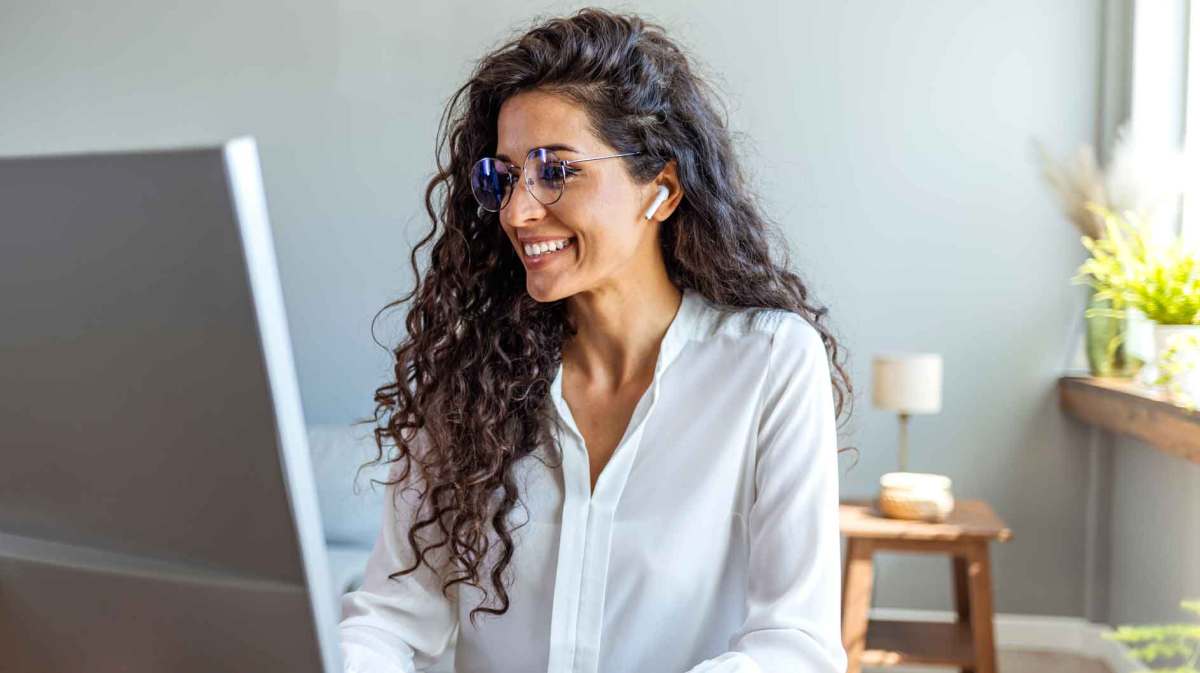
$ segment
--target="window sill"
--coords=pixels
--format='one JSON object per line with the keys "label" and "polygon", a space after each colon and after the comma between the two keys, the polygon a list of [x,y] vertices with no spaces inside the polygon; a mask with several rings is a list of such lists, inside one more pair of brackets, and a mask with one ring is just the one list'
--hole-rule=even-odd
{"label": "window sill", "polygon": [[1192,462],[1200,463],[1200,411],[1190,411],[1169,401],[1164,395],[1134,382],[1081,376],[1064,376],[1059,378],[1058,387],[1060,405],[1063,410],[1083,422],[1117,433],[1140,439],[1168,453]]}

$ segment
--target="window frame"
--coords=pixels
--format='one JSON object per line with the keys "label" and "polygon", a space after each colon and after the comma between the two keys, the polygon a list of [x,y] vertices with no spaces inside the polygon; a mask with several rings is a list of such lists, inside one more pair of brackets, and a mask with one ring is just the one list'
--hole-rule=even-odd
{"label": "window frame", "polygon": [[1184,133],[1183,141],[1185,176],[1197,176],[1193,179],[1185,179],[1185,188],[1182,198],[1182,211],[1179,224],[1179,233],[1185,242],[1194,249],[1200,249],[1200,2],[1186,1],[1187,27],[1185,37],[1185,58]]}

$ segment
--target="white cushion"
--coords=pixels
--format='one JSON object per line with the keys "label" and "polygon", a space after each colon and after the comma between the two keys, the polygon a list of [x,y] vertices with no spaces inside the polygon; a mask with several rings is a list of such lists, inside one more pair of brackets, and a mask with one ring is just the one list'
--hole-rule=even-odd
{"label": "white cushion", "polygon": [[325,536],[328,542],[354,547],[372,548],[381,526],[385,489],[382,484],[373,484],[370,480],[386,481],[389,465],[385,463],[370,466],[358,472],[360,466],[375,458],[377,450],[371,425],[319,424],[308,427],[308,440]]}
{"label": "white cushion", "polygon": [[372,549],[360,547],[331,544],[327,546],[327,558],[335,592],[339,597],[346,592],[357,590],[361,587],[367,562]]}

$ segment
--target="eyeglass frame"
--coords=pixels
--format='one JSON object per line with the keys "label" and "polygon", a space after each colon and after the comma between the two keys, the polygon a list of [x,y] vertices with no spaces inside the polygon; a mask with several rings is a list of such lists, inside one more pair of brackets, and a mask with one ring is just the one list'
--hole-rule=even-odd
{"label": "eyeglass frame", "polygon": [[[561,165],[563,184],[554,200],[547,203],[540,200],[534,193],[526,177],[525,166],[536,151],[543,150],[551,153],[555,151],[542,147],[535,147],[528,152],[520,170],[520,180],[533,198],[544,206],[552,205],[561,199],[566,189],[566,179],[572,164],[611,158],[637,155],[643,152],[638,151],[575,159],[558,159]],[[512,180],[510,179],[506,193],[498,209],[492,210],[482,204],[472,190],[479,207],[487,212],[498,213],[511,201],[512,191]],[[480,162],[490,159],[494,162],[502,162],[509,167],[509,176],[516,167],[512,162],[494,157],[482,157],[473,164],[469,175],[473,177],[476,169]]]}

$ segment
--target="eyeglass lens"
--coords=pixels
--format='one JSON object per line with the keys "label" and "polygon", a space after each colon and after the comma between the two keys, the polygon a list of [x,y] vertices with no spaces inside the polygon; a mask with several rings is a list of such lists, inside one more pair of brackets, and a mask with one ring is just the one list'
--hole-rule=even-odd
{"label": "eyeglass lens", "polygon": [[[521,174],[527,189],[542,205],[551,205],[561,198],[564,188],[567,169],[564,163],[550,150],[536,148],[527,155]],[[472,190],[480,206],[489,211],[497,212],[505,206],[511,195],[511,186],[517,179],[507,162],[489,156],[476,162],[471,173]]]}
{"label": "eyeglass lens", "polygon": [[508,163],[489,157],[485,157],[476,162],[471,173],[471,184],[474,195],[481,207],[488,211],[497,212],[504,206],[508,199],[510,183],[515,179]]}
{"label": "eyeglass lens", "polygon": [[535,198],[544,205],[550,205],[554,203],[561,197],[565,181],[565,167],[556,155],[551,151],[538,147],[527,156],[523,172],[526,184]]}

